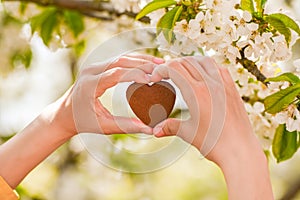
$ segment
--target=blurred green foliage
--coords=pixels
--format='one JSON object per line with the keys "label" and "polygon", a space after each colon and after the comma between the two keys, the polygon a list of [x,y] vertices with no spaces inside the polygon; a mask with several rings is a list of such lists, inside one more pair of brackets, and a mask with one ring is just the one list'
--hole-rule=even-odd
{"label": "blurred green foliage", "polygon": [[[172,165],[156,172],[145,174],[122,173],[106,167],[98,163],[83,149],[81,144],[75,138],[70,142],[62,146],[44,162],[31,173],[16,190],[19,194],[22,200],[60,200],[64,199],[83,200],[95,200],[99,199],[108,200],[188,200],[202,199],[217,200],[227,199],[227,195],[225,183],[221,172],[215,165],[206,160],[200,160],[200,156],[193,147],[182,157]],[[65,46],[74,48],[75,52],[75,58],[78,59],[85,49],[86,45],[86,41],[82,34],[86,31],[85,16],[78,12],[56,7],[44,7],[38,6],[34,8],[37,13],[27,19],[25,14],[28,9],[32,9],[27,3],[19,3],[19,10],[20,14],[16,17],[12,15],[4,9],[1,14],[0,27],[0,42],[1,48],[7,48],[7,54],[1,56],[9,58],[8,64],[1,64],[0,69],[10,65],[10,70],[21,65],[28,69],[32,60],[32,56],[29,45],[13,45],[13,48],[5,46],[4,40],[10,39],[14,41],[14,37],[19,37],[17,33],[21,32],[22,25],[26,23],[31,23],[32,32],[38,32],[45,44],[50,46],[51,42],[55,42],[58,38],[59,42],[68,39],[70,42]],[[125,151],[119,154],[111,154],[111,162],[120,167],[127,169],[133,169],[139,164],[131,158],[129,153]],[[273,178],[277,184],[275,189],[285,188],[276,196],[282,196],[292,183],[287,184],[287,181],[283,183],[278,180],[283,176],[287,177],[288,171],[292,177],[300,177],[297,173],[298,169],[291,169],[284,166],[287,170],[277,177],[273,173]],[[127,140],[131,136],[125,135],[115,135],[110,137],[113,143]],[[10,139],[15,133],[8,136],[0,134],[0,143],[3,143]],[[11,26],[17,27],[14,30],[15,35],[3,34]],[[187,111],[176,110],[171,115],[172,118],[178,116]],[[295,159],[288,162],[291,162],[290,166],[299,166],[299,160]],[[284,154],[279,149],[279,153],[284,159],[288,154]],[[287,133],[281,131],[279,136],[283,137],[283,133]],[[66,36],[66,32],[72,35]],[[286,142],[291,141],[287,138]]]}

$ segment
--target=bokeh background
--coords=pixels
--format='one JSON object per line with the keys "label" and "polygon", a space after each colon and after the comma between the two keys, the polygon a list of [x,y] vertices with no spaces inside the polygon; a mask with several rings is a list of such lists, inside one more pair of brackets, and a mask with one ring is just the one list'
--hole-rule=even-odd
{"label": "bokeh background", "polygon": [[[37,14],[43,9],[33,4],[25,7],[21,2],[0,2],[0,140],[0,144],[5,142],[20,131],[42,111],[45,107],[63,94],[74,82],[78,68],[91,51],[102,42],[108,40],[113,34],[136,27],[145,25],[125,15],[116,16],[110,20],[109,16],[89,17],[84,18],[84,30],[78,39],[67,31],[62,33],[64,43],[61,43],[61,38],[54,37],[46,46],[38,34],[32,34],[30,25],[26,23],[26,19]],[[16,189],[22,200],[63,200],[67,199],[80,200],[191,200],[199,199],[208,200],[218,200],[227,199],[226,185],[221,172],[217,166],[211,162],[201,158],[198,152],[192,147],[181,157],[172,164],[160,170],[151,173],[141,174],[125,173],[110,168],[96,161],[85,149],[77,135],[50,156],[27,176],[21,184]],[[269,155],[269,162],[273,187],[276,199],[300,199],[300,153],[298,152],[293,158],[278,165],[273,157]],[[149,143],[144,143],[135,138],[122,135],[118,135],[110,138],[119,147],[132,151],[138,151],[148,147]],[[269,0],[270,6],[286,9],[300,20],[300,0]],[[133,160],[122,152],[111,152],[111,158],[114,162],[133,167],[139,165],[138,160]],[[106,102],[109,109],[113,91],[109,91],[101,100]],[[300,57],[300,43],[294,47],[294,57]],[[175,115],[184,113],[184,108],[178,102]],[[126,100],[121,96],[113,94],[114,100],[122,102]],[[138,42],[143,41],[143,36],[136,36],[132,39]],[[152,148],[159,144],[152,137]],[[21,23],[16,19],[22,19]],[[165,139],[165,143],[171,139]],[[153,51],[148,53],[158,53]],[[70,46],[71,43],[76,45]]]}

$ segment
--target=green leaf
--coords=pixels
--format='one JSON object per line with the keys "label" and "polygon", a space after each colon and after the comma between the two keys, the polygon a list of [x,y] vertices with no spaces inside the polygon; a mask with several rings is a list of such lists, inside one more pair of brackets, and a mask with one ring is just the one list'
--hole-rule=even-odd
{"label": "green leaf", "polygon": [[164,34],[164,35],[168,42],[172,42],[171,41],[173,37],[173,31],[172,31],[176,21],[177,21],[182,11],[182,6],[179,6],[175,7],[164,15],[159,21],[157,25],[158,33],[159,34],[162,30]]}
{"label": "green leaf", "polygon": [[294,85],[295,84],[300,83],[300,81],[299,77],[295,75],[292,73],[285,73],[283,74],[282,74],[276,77],[267,78],[265,81],[266,82],[274,82],[287,81]]}
{"label": "green leaf", "polygon": [[21,64],[23,64],[26,69],[30,67],[31,62],[32,58],[32,52],[30,48],[24,50],[22,49],[23,50],[18,50],[12,54],[11,59],[11,66],[15,68],[16,67]]}
{"label": "green leaf", "polygon": [[267,4],[267,0],[261,0],[261,6],[264,10],[265,7],[266,2]]}
{"label": "green leaf", "polygon": [[175,24],[177,22],[180,17],[183,10],[183,6],[179,6],[177,10],[173,19],[173,28]]}
{"label": "green leaf", "polygon": [[53,15],[51,16],[45,20],[41,27],[41,37],[46,45],[48,45],[52,37],[53,32],[58,23],[56,22],[58,22],[57,17],[56,15]]}
{"label": "green leaf", "polygon": [[175,5],[178,3],[174,0],[155,0],[153,1],[148,4],[140,11],[136,17],[136,21],[137,20],[152,12],[161,8],[165,8],[171,6],[171,5]]}
{"label": "green leaf", "polygon": [[254,5],[253,0],[241,0],[241,4],[239,5],[241,5],[241,9],[246,11],[250,11],[248,12],[252,13],[254,12]]}
{"label": "green leaf", "polygon": [[281,13],[274,13],[276,14],[271,14],[267,17],[271,17],[271,18],[280,20],[286,27],[291,29],[293,30],[300,35],[300,30],[299,26],[293,19],[286,15]]}
{"label": "green leaf", "polygon": [[2,27],[0,28],[4,28],[4,26],[6,26],[10,24],[18,25],[19,26],[23,25],[23,22],[19,19],[5,12],[0,14],[2,15],[1,18],[1,22],[0,22]]}
{"label": "green leaf", "polygon": [[297,145],[299,149],[300,145],[300,132],[298,132],[298,145]]}
{"label": "green leaf", "polygon": [[38,28],[39,30],[41,26],[44,22],[46,20],[57,12],[56,8],[51,7],[46,9],[41,13],[35,16],[30,19],[31,27],[33,32],[37,30]]}
{"label": "green leaf", "polygon": [[19,10],[22,15],[24,14],[28,6],[28,4],[23,2],[20,2]]}
{"label": "green leaf", "polygon": [[192,4],[191,0],[181,0],[181,3],[186,6],[191,6]]}
{"label": "green leaf", "polygon": [[284,124],[282,124],[277,127],[273,141],[272,148],[273,155],[274,155],[277,160],[278,163],[282,161],[286,160],[292,157],[297,150],[298,148],[297,137],[297,133],[296,131],[292,132],[290,132],[286,130],[286,125]]}
{"label": "green leaf", "polygon": [[278,18],[271,15],[267,15],[269,16],[266,16],[265,20],[276,30],[280,33],[285,36],[285,39],[288,44],[289,44],[289,43],[291,39],[291,32],[289,28],[279,19]]}
{"label": "green leaf", "polygon": [[78,12],[74,11],[70,11],[66,10],[65,12],[64,10],[64,17],[66,25],[68,26],[73,33],[74,36],[76,37],[81,33],[84,31],[84,24],[82,15]]}
{"label": "green leaf", "polygon": [[34,32],[38,30],[40,30],[40,35],[46,45],[49,43],[52,37],[53,32],[58,24],[58,13],[56,8],[51,7],[49,8],[48,8],[43,12],[35,16],[30,20],[31,24],[32,32]]}
{"label": "green leaf", "polygon": [[268,0],[254,0],[256,4],[256,8],[258,12],[262,13],[264,8],[267,1]]}
{"label": "green leaf", "polygon": [[254,0],[256,5],[256,10],[259,12],[263,11],[262,10],[261,4],[261,0]]}
{"label": "green leaf", "polygon": [[79,56],[83,53],[84,50],[86,45],[85,40],[83,40],[79,42],[74,45],[73,47],[76,55]]}
{"label": "green leaf", "polygon": [[274,114],[279,112],[285,108],[287,106],[293,102],[297,95],[298,96],[300,92],[300,83],[299,83],[279,91],[265,98],[264,101],[265,111],[271,114]]}

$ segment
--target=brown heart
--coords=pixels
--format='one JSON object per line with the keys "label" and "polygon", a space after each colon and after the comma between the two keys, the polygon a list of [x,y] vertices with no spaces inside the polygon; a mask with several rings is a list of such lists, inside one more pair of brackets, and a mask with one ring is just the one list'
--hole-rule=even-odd
{"label": "brown heart", "polygon": [[176,94],[174,87],[167,82],[161,81],[156,83],[155,83],[150,86],[147,84],[134,83],[129,86],[126,93],[127,100],[131,108],[138,118],[148,126],[153,127],[162,121],[168,118],[173,108],[175,102]]}

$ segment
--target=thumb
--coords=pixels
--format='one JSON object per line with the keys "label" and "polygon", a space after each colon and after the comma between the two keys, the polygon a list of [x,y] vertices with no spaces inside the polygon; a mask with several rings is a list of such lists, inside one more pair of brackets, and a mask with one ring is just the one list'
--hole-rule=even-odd
{"label": "thumb", "polygon": [[128,133],[139,133],[152,134],[153,131],[152,128],[146,125],[142,122],[139,120],[135,118],[130,118],[118,116],[113,116],[113,120],[111,120],[107,122],[105,122],[106,132],[104,133],[109,134]]}
{"label": "thumb", "polygon": [[153,135],[157,137],[172,136],[177,135],[178,131],[179,131],[180,125],[182,122],[181,120],[173,118],[169,118],[158,124],[153,128]]}

